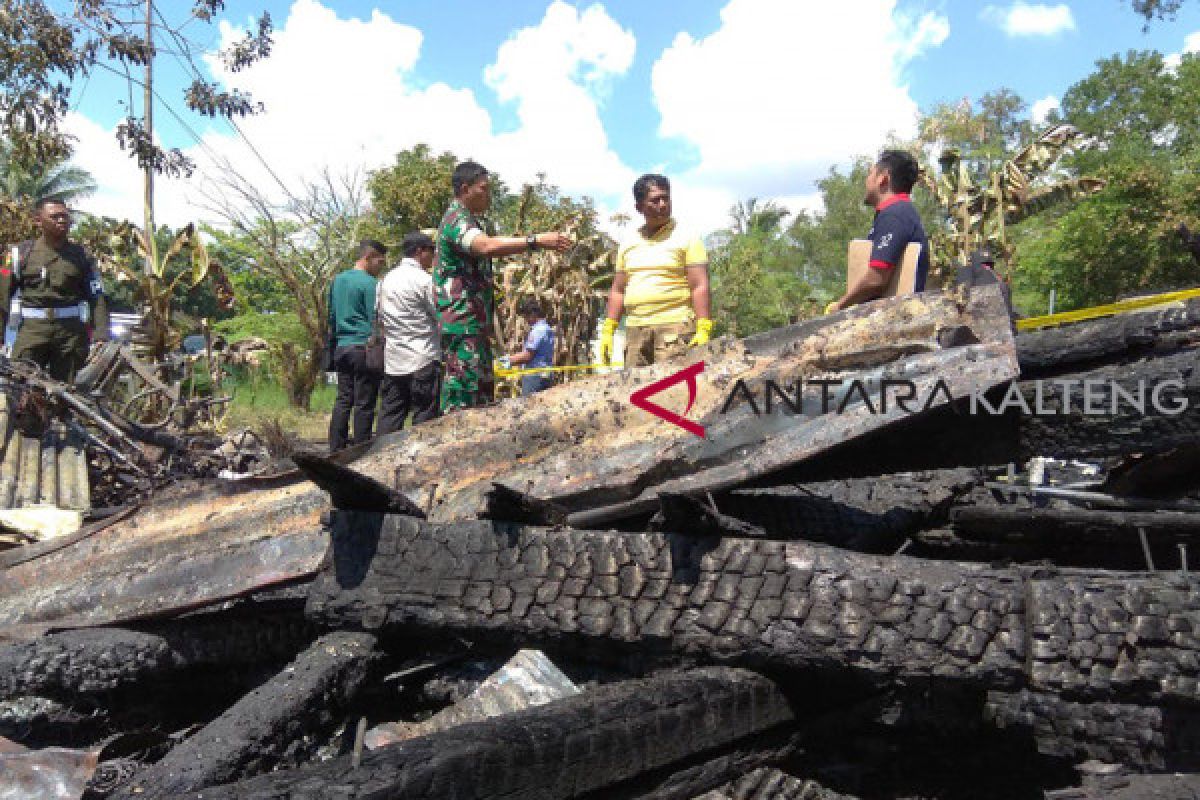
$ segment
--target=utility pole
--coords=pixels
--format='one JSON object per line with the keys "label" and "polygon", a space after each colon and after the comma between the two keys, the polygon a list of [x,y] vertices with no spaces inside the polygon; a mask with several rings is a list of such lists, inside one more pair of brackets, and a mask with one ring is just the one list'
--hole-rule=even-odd
{"label": "utility pole", "polygon": [[[145,68],[144,99],[145,132],[153,144],[153,91],[152,87],[153,69],[153,0],[146,0],[145,38],[148,52]],[[154,172],[152,163],[144,166],[144,228],[147,246],[145,270],[147,274],[153,273],[156,267],[155,228],[153,202],[153,182]]]}

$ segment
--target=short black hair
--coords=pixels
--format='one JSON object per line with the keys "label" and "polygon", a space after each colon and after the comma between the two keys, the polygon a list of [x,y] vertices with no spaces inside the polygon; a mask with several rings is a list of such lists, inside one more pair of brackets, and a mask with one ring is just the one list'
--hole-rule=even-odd
{"label": "short black hair", "polygon": [[648,173],[638,178],[633,185],[633,193],[636,203],[640,204],[648,194],[652,187],[662,189],[670,193],[670,183],[667,177],[660,174]]}
{"label": "short black hair", "polygon": [[901,150],[884,150],[880,155],[875,164],[876,168],[888,172],[891,191],[898,193],[909,193],[918,180],[919,174],[919,166],[916,159],[911,153]]}
{"label": "short black hair", "polygon": [[541,318],[544,314],[540,304],[535,298],[528,297],[521,300],[518,305],[517,311],[520,316],[525,316],[532,315]]}
{"label": "short black hair", "polygon": [[387,252],[387,247],[378,241],[373,239],[364,239],[359,242],[357,254],[357,258],[361,260],[369,255],[372,251],[382,255],[386,256]]}
{"label": "short black hair", "polygon": [[457,164],[452,175],[452,184],[453,192],[457,196],[466,188],[489,175],[488,170],[480,164],[474,161],[470,160]]}
{"label": "short black hair", "polygon": [[409,257],[415,256],[421,249],[436,249],[435,243],[431,237],[418,231],[409,233],[404,237],[401,247],[404,256]]}
{"label": "short black hair", "polygon": [[69,210],[66,202],[61,197],[52,195],[52,196],[43,197],[37,200],[34,206],[35,212],[41,212],[47,205],[61,205]]}

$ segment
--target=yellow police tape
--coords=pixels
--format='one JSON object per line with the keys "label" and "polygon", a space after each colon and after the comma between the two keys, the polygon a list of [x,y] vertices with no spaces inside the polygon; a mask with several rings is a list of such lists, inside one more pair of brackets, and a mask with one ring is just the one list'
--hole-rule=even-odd
{"label": "yellow police tape", "polygon": [[499,378],[518,377],[527,374],[534,374],[615,368],[624,367],[623,362],[616,362],[609,364],[572,365],[555,367],[531,368],[502,368],[497,362],[494,367],[494,375]]}
{"label": "yellow police tape", "polygon": [[1126,300],[1104,305],[1017,320],[1017,330],[1031,330],[1090,319],[1182,301],[1200,296],[1200,288],[1197,288]]}

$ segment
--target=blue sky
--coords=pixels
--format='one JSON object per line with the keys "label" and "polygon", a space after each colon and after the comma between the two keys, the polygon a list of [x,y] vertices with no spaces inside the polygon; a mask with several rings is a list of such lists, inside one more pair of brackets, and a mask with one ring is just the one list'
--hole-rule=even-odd
{"label": "blue sky", "polygon": [[[267,104],[267,113],[241,125],[275,173],[291,188],[324,167],[340,173],[373,169],[418,141],[479,159],[515,185],[541,171],[571,194],[592,196],[604,212],[632,211],[628,185],[641,171],[663,170],[675,180],[677,213],[705,232],[723,224],[731,203],[752,196],[775,199],[792,209],[816,207],[813,182],[830,169],[881,146],[889,133],[911,134],[917,111],[1005,86],[1044,109],[1091,71],[1096,60],[1132,49],[1156,49],[1166,54],[1200,48],[1200,2],[1187,2],[1177,20],[1144,25],[1125,0],[1078,0],[1046,3],[939,0],[689,0],[685,3],[610,0],[602,3],[537,0],[384,0],[238,0],[216,26],[192,22],[185,31],[201,49],[214,49],[262,8],[273,14],[277,48],[272,58],[237,76],[224,75],[212,62],[198,64],[208,76],[246,88]],[[159,60],[158,82],[164,101],[186,118],[190,132],[161,107],[156,112],[163,141],[189,151],[201,168],[192,180],[164,182],[159,190],[161,219],[176,224],[208,217],[202,197],[217,168],[210,154],[218,154],[269,192],[275,186],[261,164],[228,125],[186,113],[180,99],[186,72],[168,55]],[[102,190],[83,207],[120,216],[140,217],[138,177],[110,137],[129,93],[124,79],[98,72],[78,96],[70,129],[80,137],[76,161],[97,176]],[[172,21],[182,20],[191,0],[163,0],[159,6]]]}

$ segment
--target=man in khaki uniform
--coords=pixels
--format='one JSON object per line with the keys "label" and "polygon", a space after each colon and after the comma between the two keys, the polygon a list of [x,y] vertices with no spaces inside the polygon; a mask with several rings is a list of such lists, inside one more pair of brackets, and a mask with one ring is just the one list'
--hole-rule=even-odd
{"label": "man in khaki uniform", "polygon": [[53,378],[69,383],[86,360],[91,341],[103,341],[108,337],[108,312],[100,278],[94,261],[81,245],[67,240],[72,218],[65,203],[48,198],[37,203],[36,220],[42,235],[9,248],[0,267],[0,322],[7,326],[11,299],[19,293],[20,317],[12,358],[30,360],[42,366]]}
{"label": "man in khaki uniform", "polygon": [[647,174],[636,180],[633,189],[637,209],[646,221],[618,251],[614,278],[607,305],[607,316],[601,330],[601,362],[611,361],[613,336],[623,313],[626,317],[626,338],[625,367],[634,367],[652,364],[684,354],[689,347],[708,343],[712,330],[707,254],[699,237],[683,231],[673,219],[669,180],[663,175]]}

